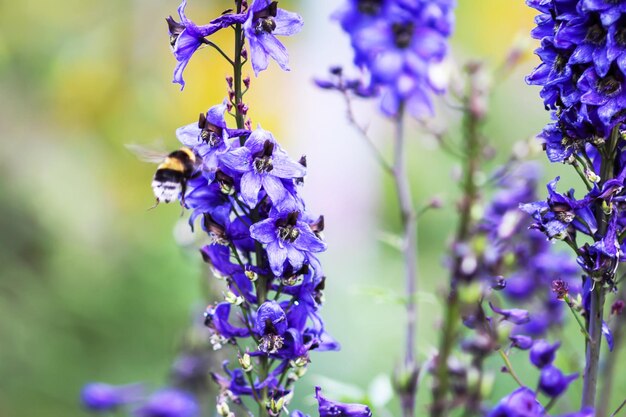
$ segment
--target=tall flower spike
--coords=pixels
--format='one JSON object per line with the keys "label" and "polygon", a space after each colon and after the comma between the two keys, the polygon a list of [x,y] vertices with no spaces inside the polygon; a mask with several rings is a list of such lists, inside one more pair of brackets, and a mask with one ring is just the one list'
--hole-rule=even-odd
{"label": "tall flower spike", "polygon": [[289,70],[288,61],[288,54],[286,49],[276,36],[290,36],[299,32],[303,25],[303,19],[297,14],[278,8],[278,1],[262,0],[254,0],[249,8],[244,26],[245,34],[250,46],[252,66],[256,76],[268,67],[270,57],[276,61],[283,70]]}
{"label": "tall flower spike", "polygon": [[358,87],[354,91],[369,91],[368,95],[380,88],[382,92],[381,108],[386,115],[391,116],[398,114],[401,106],[405,106],[414,117],[419,118],[432,115],[431,94],[444,92],[447,80],[439,78],[445,73],[441,68],[435,69],[445,58],[447,51],[447,39],[452,31],[454,1],[394,1],[348,0],[335,15],[344,30],[349,34],[354,52],[354,63],[371,75],[369,87]]}

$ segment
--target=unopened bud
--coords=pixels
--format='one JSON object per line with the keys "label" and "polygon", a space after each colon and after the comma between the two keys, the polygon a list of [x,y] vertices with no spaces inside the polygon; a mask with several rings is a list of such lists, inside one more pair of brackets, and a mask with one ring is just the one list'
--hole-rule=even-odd
{"label": "unopened bud", "polygon": [[227,403],[225,402],[219,402],[216,406],[216,410],[218,414],[219,415],[223,417],[229,417],[231,416],[231,412],[229,407]]}
{"label": "unopened bud", "polygon": [[554,280],[552,283],[552,291],[556,294],[557,298],[562,300],[566,298],[568,295],[568,283],[562,280]]}
{"label": "unopened bud", "polygon": [[599,176],[594,172],[588,169],[585,169],[585,175],[589,181],[593,182],[591,183],[596,183],[600,182],[601,178],[600,176]]}
{"label": "unopened bud", "polygon": [[239,362],[244,372],[248,372],[252,371],[253,367],[251,362],[251,358],[249,354],[248,353],[244,353],[244,355],[240,357],[239,358]]}
{"label": "unopened bud", "polygon": [[611,314],[616,315],[621,315],[624,309],[625,305],[624,301],[620,299],[614,302],[611,307]]}
{"label": "unopened bud", "polygon": [[251,270],[246,269],[245,272],[246,277],[252,282],[255,282],[258,278],[258,274],[255,272]]}
{"label": "unopened bud", "polygon": [[228,291],[224,296],[225,301],[233,305],[239,306],[243,303],[244,299],[242,296],[238,296],[231,291]]}
{"label": "unopened bud", "polygon": [[280,415],[285,404],[285,399],[286,398],[282,397],[277,400],[273,399],[275,398],[270,399],[269,404],[268,410],[271,416],[276,416]]}

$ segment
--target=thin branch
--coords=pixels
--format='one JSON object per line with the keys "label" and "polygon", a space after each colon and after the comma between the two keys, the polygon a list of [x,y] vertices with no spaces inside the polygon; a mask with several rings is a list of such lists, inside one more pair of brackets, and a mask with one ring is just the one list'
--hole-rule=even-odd
{"label": "thin branch", "polygon": [[340,90],[343,96],[346,104],[346,109],[349,123],[355,128],[366,143],[377,161],[386,173],[392,175],[394,174],[393,168],[385,159],[368,134],[367,129],[360,125],[356,119],[349,94],[347,90]]}
{"label": "thin branch", "polygon": [[498,352],[503,360],[507,369],[509,373],[518,384],[521,387],[525,387],[525,386],[521,381],[515,372],[509,359],[507,355],[500,349],[498,349]]}
{"label": "thin branch", "polygon": [[617,409],[612,413],[610,417],[615,417],[626,405],[626,398]]}
{"label": "thin branch", "polygon": [[214,43],[206,39],[202,42],[213,48],[221,54],[233,67],[235,66],[235,62],[217,45]]}

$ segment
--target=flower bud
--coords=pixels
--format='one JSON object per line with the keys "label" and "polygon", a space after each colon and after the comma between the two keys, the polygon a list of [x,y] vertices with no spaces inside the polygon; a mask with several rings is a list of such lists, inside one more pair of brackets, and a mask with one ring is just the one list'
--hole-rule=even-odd
{"label": "flower bud", "polygon": [[240,305],[244,302],[244,298],[242,296],[238,296],[231,291],[228,291],[224,296],[225,301],[233,305],[239,306]]}
{"label": "flower bud", "polygon": [[248,372],[252,371],[253,367],[250,356],[248,353],[244,353],[244,355],[240,357],[239,358],[239,362],[244,372]]}
{"label": "flower bud", "polygon": [[231,416],[231,412],[228,404],[224,401],[220,402],[218,402],[216,406],[216,410],[218,414],[219,415],[223,417],[229,417]]}
{"label": "flower bud", "polygon": [[532,347],[530,351],[530,360],[536,367],[541,368],[551,365],[554,360],[556,352],[560,346],[559,341],[552,345],[546,341],[542,339],[535,342]]}
{"label": "flower bud", "polygon": [[273,398],[270,399],[269,404],[268,410],[271,416],[279,416],[282,411],[282,410],[285,405],[285,397],[280,397],[277,401]]}

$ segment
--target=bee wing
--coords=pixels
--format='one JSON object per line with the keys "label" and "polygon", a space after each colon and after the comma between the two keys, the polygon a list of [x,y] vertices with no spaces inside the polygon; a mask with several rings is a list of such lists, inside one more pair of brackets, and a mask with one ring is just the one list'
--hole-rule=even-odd
{"label": "bee wing", "polygon": [[133,152],[141,161],[159,164],[163,162],[169,153],[167,152],[156,149],[154,149],[140,145],[134,144],[125,144],[126,148]]}

